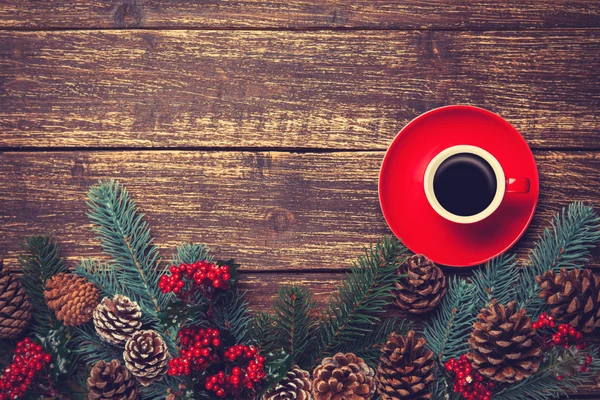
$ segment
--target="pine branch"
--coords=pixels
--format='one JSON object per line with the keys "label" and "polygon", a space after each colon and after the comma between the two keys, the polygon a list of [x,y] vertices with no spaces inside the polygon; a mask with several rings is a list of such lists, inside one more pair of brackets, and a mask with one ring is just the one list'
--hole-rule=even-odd
{"label": "pine branch", "polygon": [[144,313],[155,316],[168,304],[169,296],[161,292],[158,286],[158,281],[164,269],[159,267],[160,260],[157,248],[153,245],[149,227],[128,193],[117,181],[102,181],[96,186],[91,187],[88,193],[89,219],[95,225],[93,231],[98,235],[105,253],[114,258],[111,262],[119,276],[120,290],[112,294],[127,292],[133,294],[130,298],[138,303]]}
{"label": "pine branch", "polygon": [[117,359],[123,362],[122,356],[123,352],[122,350],[99,339],[93,327],[89,325],[83,325],[83,326],[73,328],[73,353],[78,355],[84,363],[90,366],[101,360],[108,361],[113,359]]}
{"label": "pine branch", "polygon": [[228,331],[237,343],[243,343],[248,333],[248,329],[252,321],[247,302],[245,299],[245,293],[239,291],[239,289],[230,288],[224,295],[219,297],[212,310],[212,314],[215,325],[221,330]]}
{"label": "pine branch", "polygon": [[179,265],[183,263],[188,264],[192,264],[199,261],[203,261],[212,262],[212,257],[209,253],[210,250],[203,244],[183,243],[177,247],[176,254],[173,255],[173,262],[175,265]]}
{"label": "pine branch", "polygon": [[476,314],[475,309],[477,306],[475,299],[476,291],[473,285],[464,280],[460,280],[455,276],[449,280],[448,290],[437,311],[431,321],[424,330],[423,334],[428,344],[428,347],[437,355],[439,364],[441,364],[450,358],[460,357],[468,348],[467,338],[476,318]]}
{"label": "pine branch", "polygon": [[[599,352],[594,348],[590,350],[594,358],[588,372],[579,372],[578,369],[584,358],[590,352],[581,352],[573,348],[566,350],[559,347],[554,347],[547,356],[547,359],[537,373],[531,377],[518,383],[506,387],[493,396],[494,399],[503,400],[546,400],[553,399],[568,395],[568,393],[576,393],[581,386],[588,384],[594,384],[597,377],[600,373],[600,361],[597,356]],[[556,379],[559,374],[563,376],[562,382]],[[564,371],[572,371],[576,372],[570,376]]]}
{"label": "pine branch", "polygon": [[538,297],[540,289],[536,281],[536,277],[549,270],[557,271],[561,268],[579,268],[587,262],[591,251],[600,239],[600,219],[592,207],[587,206],[580,202],[574,202],[561,212],[556,214],[551,224],[551,228],[547,228],[539,239],[531,253],[527,263],[523,269],[523,275],[517,291],[517,297],[520,307],[526,308],[534,318],[543,310],[544,301]]}
{"label": "pine branch", "polygon": [[405,247],[397,239],[390,237],[385,237],[369,249],[365,250],[365,255],[359,258],[342,284],[333,295],[323,314],[323,321],[317,331],[314,349],[307,357],[313,367],[321,358],[334,354],[347,343],[354,341],[359,337],[370,334],[381,320],[381,316],[385,309],[391,302],[393,297],[392,292],[394,285],[400,278],[396,271],[399,264],[404,261]]}
{"label": "pine branch", "polygon": [[272,339],[277,336],[277,324],[274,316],[263,311],[254,312],[254,317],[251,325],[250,338],[251,342],[259,349],[261,354],[265,354],[273,352],[281,349],[279,342]]}
{"label": "pine branch", "polygon": [[26,292],[33,307],[32,313],[34,321],[31,325],[35,333],[43,336],[47,334],[50,330],[58,328],[61,324],[55,317],[54,313],[49,311],[43,295],[45,288],[45,281],[57,274],[68,270],[60,256],[60,247],[56,244],[55,239],[51,236],[34,236],[26,238],[22,246],[22,252],[19,257],[23,273],[19,278]]}
{"label": "pine branch", "polygon": [[476,270],[471,280],[471,282],[475,290],[475,300],[476,304],[472,309],[476,316],[482,308],[486,307],[490,304],[492,299],[497,299],[500,304],[507,304],[516,298],[515,288],[520,278],[520,272],[514,255],[503,254],[489,261],[484,268]]}
{"label": "pine branch", "polygon": [[389,336],[393,331],[404,336],[412,327],[412,323],[407,321],[396,318],[391,318],[384,321],[380,324],[368,335],[362,336],[356,341],[347,344],[345,349],[341,350],[344,352],[352,352],[363,359],[367,364],[374,368],[376,368],[381,355],[381,348],[387,341]]}
{"label": "pine branch", "polygon": [[275,322],[277,329],[276,336],[280,345],[292,358],[292,362],[306,368],[305,360],[308,353],[307,350],[312,344],[311,338],[314,334],[317,322],[315,318],[316,310],[316,304],[312,299],[313,295],[309,288],[302,285],[280,285],[278,292],[278,296],[274,303],[273,307],[275,314]]}

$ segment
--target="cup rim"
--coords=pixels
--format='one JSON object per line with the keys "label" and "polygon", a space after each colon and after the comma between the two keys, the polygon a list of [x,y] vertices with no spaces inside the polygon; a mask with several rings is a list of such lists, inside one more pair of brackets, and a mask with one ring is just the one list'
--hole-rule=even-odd
{"label": "cup rim", "polygon": [[[487,151],[479,147],[471,145],[457,145],[447,148],[438,153],[430,162],[427,167],[424,176],[424,188],[426,197],[429,203],[436,213],[449,221],[461,224],[469,224],[479,222],[485,219],[495,212],[502,202],[505,193],[506,185],[505,175],[501,165],[497,159]],[[467,153],[476,155],[487,161],[494,171],[497,183],[496,193],[487,208],[476,214],[469,216],[460,216],[449,212],[440,204],[435,195],[433,187],[435,173],[441,164],[448,158],[459,153]]]}

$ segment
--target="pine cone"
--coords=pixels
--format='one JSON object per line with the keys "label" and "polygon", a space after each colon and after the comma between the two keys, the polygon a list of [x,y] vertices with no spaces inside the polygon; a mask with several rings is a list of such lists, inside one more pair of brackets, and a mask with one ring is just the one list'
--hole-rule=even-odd
{"label": "pine cone", "polygon": [[414,314],[420,314],[432,311],[440,302],[446,293],[446,279],[442,270],[424,255],[415,255],[410,257],[402,264],[398,268],[397,273],[406,276],[396,283],[395,298],[394,303],[397,307],[404,311]]}
{"label": "pine cone", "polygon": [[309,372],[301,369],[297,366],[293,366],[285,378],[280,381],[274,388],[263,395],[262,400],[313,400],[312,391],[312,384]]}
{"label": "pine cone", "polygon": [[150,330],[142,330],[134,333],[125,345],[124,355],[125,364],[127,367],[143,386],[147,386],[161,379],[168,369],[168,363],[170,356],[166,345],[163,339],[156,331]]}
{"label": "pine cone", "polygon": [[3,260],[0,260],[0,339],[14,339],[21,335],[30,323],[32,315],[32,307],[26,294],[19,280],[12,273],[3,271]]}
{"label": "pine cone", "polygon": [[549,271],[536,278],[542,289],[540,297],[546,300],[547,304],[551,306],[550,312],[555,318],[567,323],[579,330],[586,333],[590,333],[600,326],[600,276],[596,275],[589,269],[574,269],[570,271],[562,268],[559,273]]}
{"label": "pine cone", "polygon": [[128,297],[118,294],[111,299],[107,297],[103,298],[101,302],[95,309],[93,313],[93,320],[95,328],[99,336],[104,340],[115,345],[123,346],[133,333],[137,331],[141,328],[142,324],[141,318],[142,314],[141,310],[137,303],[132,301]]}
{"label": "pine cone", "polygon": [[506,307],[493,300],[490,306],[481,310],[469,340],[471,351],[467,355],[474,368],[478,369],[481,374],[491,379],[499,382],[514,383],[529,377],[538,371],[542,356],[541,344],[535,330],[533,329],[531,320],[526,314],[525,309],[516,310],[516,302],[510,302]]}
{"label": "pine cone", "polygon": [[65,273],[61,273],[49,279],[46,283],[46,289],[44,293],[44,297],[49,308],[54,311],[58,320],[63,322],[64,326],[79,326],[89,321],[92,317],[93,311],[98,304],[100,295],[96,287],[86,279],[72,274]]}
{"label": "pine cone", "polygon": [[362,358],[360,358],[351,353],[338,353],[333,357],[324,358],[319,366],[313,371],[313,393],[315,400],[369,400],[374,392],[374,370],[367,365]]}
{"label": "pine cone", "polygon": [[93,367],[87,380],[88,396],[89,400],[99,399],[104,400],[131,400],[139,398],[137,386],[135,380],[132,376],[131,372],[116,359],[110,362],[98,361]]}
{"label": "pine cone", "polygon": [[387,342],[383,347],[375,379],[378,392],[383,400],[423,400],[432,398],[430,387],[435,378],[435,361],[433,352],[425,347],[426,343],[424,338],[415,338],[415,331],[409,331],[405,337],[394,333],[390,335]]}

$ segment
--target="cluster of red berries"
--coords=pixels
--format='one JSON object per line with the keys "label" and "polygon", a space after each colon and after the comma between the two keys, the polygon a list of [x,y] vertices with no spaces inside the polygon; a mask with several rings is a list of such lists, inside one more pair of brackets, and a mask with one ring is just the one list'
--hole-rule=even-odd
{"label": "cluster of red berries", "polygon": [[220,332],[216,329],[207,328],[187,327],[180,330],[178,334],[181,347],[180,356],[169,361],[169,366],[168,375],[175,376],[189,375],[193,372],[203,372],[211,362],[219,361],[217,350],[221,345]]}
{"label": "cluster of red berries", "polygon": [[547,348],[555,346],[564,346],[566,349],[573,345],[580,350],[586,348],[587,344],[584,339],[583,334],[572,326],[568,324],[556,324],[553,317],[548,315],[547,313],[542,313],[537,321],[532,323],[532,327],[537,330],[550,329],[555,330],[552,334],[548,333],[548,335],[541,335],[544,340],[544,347]]}
{"label": "cluster of red berries", "polygon": [[44,351],[41,346],[32,342],[28,337],[17,343],[15,355],[11,364],[4,369],[4,373],[0,379],[0,400],[16,399],[22,397],[29,387],[36,376],[47,364],[51,363],[52,359],[50,355]]}
{"label": "cluster of red berries", "polygon": [[265,358],[259,355],[256,348],[244,345],[236,345],[227,349],[224,355],[226,359],[232,363],[236,362],[241,364],[241,366],[234,366],[228,374],[224,371],[220,371],[216,374],[207,377],[205,384],[206,389],[214,392],[217,397],[222,398],[239,398],[243,390],[252,390],[257,389],[265,378],[266,374],[264,367]]}
{"label": "cluster of red berries", "polygon": [[201,261],[191,264],[181,264],[178,266],[173,266],[169,267],[170,275],[161,275],[158,285],[163,293],[167,293],[172,292],[180,296],[185,289],[187,279],[191,286],[198,285],[208,288],[221,289],[226,290],[229,286],[230,275],[229,266],[225,265],[220,266],[216,264]]}
{"label": "cluster of red berries", "polygon": [[492,397],[492,391],[495,387],[494,383],[485,379],[483,375],[476,371],[473,371],[471,364],[465,355],[462,355],[458,360],[453,358],[444,363],[444,366],[447,371],[452,374],[454,380],[453,391],[460,394],[465,400],[490,400]]}

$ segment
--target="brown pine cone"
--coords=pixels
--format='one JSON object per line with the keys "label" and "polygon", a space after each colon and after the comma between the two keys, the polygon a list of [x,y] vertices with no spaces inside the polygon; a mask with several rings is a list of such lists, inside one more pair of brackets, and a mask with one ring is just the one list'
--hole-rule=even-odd
{"label": "brown pine cone", "polygon": [[56,318],[66,326],[79,326],[89,321],[92,317],[93,311],[98,304],[100,295],[98,290],[93,283],[82,277],[67,273],[60,273],[46,281],[46,289],[44,293],[44,297],[49,308],[55,312]]}
{"label": "brown pine cone", "polygon": [[29,325],[32,316],[31,312],[32,308],[26,293],[21,284],[14,274],[3,270],[3,260],[0,258],[0,339],[13,339],[19,337]]}
{"label": "brown pine cone", "polygon": [[404,311],[414,314],[422,314],[432,311],[440,302],[445,295],[447,289],[445,276],[442,270],[424,255],[415,255],[410,257],[402,264],[398,267],[397,274],[406,276],[396,283],[395,298],[394,303],[397,307]]}
{"label": "brown pine cone", "polygon": [[142,324],[141,318],[142,314],[141,310],[137,303],[132,301],[128,297],[118,294],[111,299],[106,296],[95,309],[93,313],[93,320],[95,328],[99,336],[104,340],[115,345],[123,346],[133,333],[137,331],[141,328]]}
{"label": "brown pine cone", "polygon": [[337,353],[335,356],[324,358],[321,363],[313,372],[313,393],[315,400],[365,400],[370,399],[375,390],[374,379],[374,370],[367,365],[362,358],[360,358],[351,353]]}
{"label": "brown pine cone", "polygon": [[424,338],[416,338],[414,331],[409,331],[405,337],[394,333],[390,335],[387,342],[382,348],[380,360],[375,378],[378,392],[383,400],[423,400],[432,398],[431,385],[435,378],[435,360],[433,352],[425,347],[426,343]]}
{"label": "brown pine cone", "polygon": [[585,333],[590,333],[600,326],[600,276],[596,275],[589,269],[574,269],[570,271],[562,269],[557,273],[549,271],[536,278],[542,289],[540,295],[550,306],[550,314],[559,320],[564,322]]}
{"label": "brown pine cone", "polygon": [[280,381],[275,387],[267,392],[262,396],[262,400],[312,400],[312,384],[309,372],[306,371],[297,366],[293,366],[285,378]]}
{"label": "brown pine cone", "polygon": [[478,369],[481,374],[495,381],[507,383],[514,383],[529,377],[538,371],[542,356],[541,344],[538,336],[532,326],[531,320],[526,314],[525,309],[517,310],[515,301],[509,303],[506,307],[493,300],[490,306],[481,310],[469,340],[471,350],[467,355],[474,368]]}
{"label": "brown pine cone", "polygon": [[139,399],[137,385],[130,371],[117,360],[115,359],[110,362],[99,361],[94,365],[87,380],[88,396],[89,400],[99,399],[104,400],[130,400]]}
{"label": "brown pine cone", "polygon": [[127,367],[143,386],[147,386],[157,381],[161,380],[168,369],[168,363],[170,356],[166,345],[163,339],[156,331],[150,330],[142,330],[134,333],[126,343],[123,356]]}

